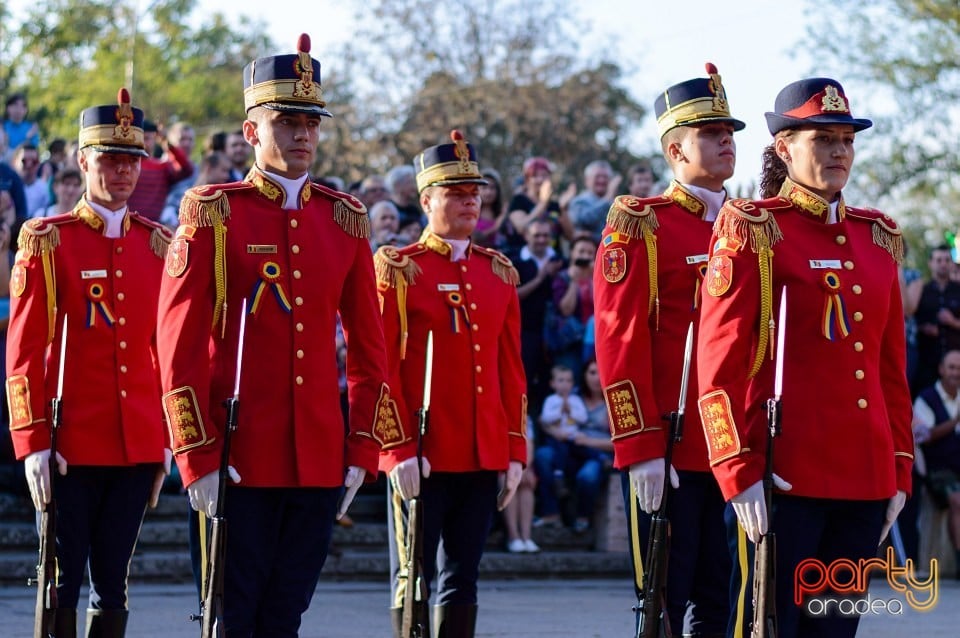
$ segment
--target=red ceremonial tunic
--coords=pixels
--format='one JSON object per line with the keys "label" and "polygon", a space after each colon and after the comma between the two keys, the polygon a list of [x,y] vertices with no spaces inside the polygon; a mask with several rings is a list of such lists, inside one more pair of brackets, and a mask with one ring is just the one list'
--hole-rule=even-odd
{"label": "red ceremonial tunic", "polygon": [[[333,487],[342,485],[345,466],[356,465],[375,475],[379,445],[373,434],[378,397],[387,397],[383,340],[365,209],[357,199],[307,181],[300,193],[299,208],[283,210],[285,190],[260,171],[253,170],[245,182],[191,188],[181,205],[180,224],[168,254],[160,299],[158,341],[165,411],[177,461],[185,486],[218,468],[225,420],[224,400],[233,395],[242,299],[247,299],[248,307],[240,389],[239,425],[231,441],[231,463],[241,475],[243,487]],[[339,402],[335,333],[339,311],[348,345],[347,375],[350,406],[349,435],[345,430]]]}
{"label": "red ceremonial tunic", "polygon": [[105,223],[82,199],[71,213],[31,220],[23,227],[11,280],[11,310],[7,346],[7,390],[12,436],[16,455],[20,460],[30,453],[50,448],[49,403],[57,391],[63,321],[67,315],[67,344],[62,401],[63,426],[58,435],[58,450],[71,465],[125,465],[162,462],[167,439],[163,425],[155,342],[156,313],[165,249],[170,240],[170,231],[131,212],[123,220],[123,237],[104,237]]}
{"label": "red ceremonial tunic", "polygon": [[829,204],[788,179],[778,197],[755,202],[737,199],[727,203],[717,220],[706,278],[698,350],[701,416],[708,441],[712,469],[727,500],[762,478],[767,440],[766,400],[773,395],[774,367],[773,351],[781,288],[787,288],[781,436],[774,441],[774,472],[793,485],[790,495],[836,499],[877,500],[892,497],[897,489],[910,493],[913,446],[910,397],[905,375],[904,324],[897,269],[902,250],[900,230],[892,219],[876,211],[846,207],[841,199],[837,212],[839,223],[827,224]]}
{"label": "red ceremonial tunic", "polygon": [[[597,360],[609,413],[616,467],[622,468],[665,455],[670,413],[678,409],[686,336],[690,323],[699,324],[701,285],[713,223],[704,220],[708,206],[675,181],[662,196],[641,199],[620,195],[611,209],[598,252],[594,283]],[[705,442],[697,409],[696,358],[692,358],[682,437],[673,452],[673,466],[682,470],[709,472]]]}
{"label": "red ceremonial tunic", "polygon": [[422,406],[427,332],[433,330],[434,352],[429,428],[423,443],[423,452],[434,472],[466,472],[482,470],[506,470],[511,460],[527,464],[526,431],[526,385],[520,354],[519,330],[520,322],[516,272],[509,260],[498,252],[471,244],[463,260],[451,261],[451,245],[427,231],[418,243],[399,249],[383,246],[375,255],[391,384],[395,389],[396,425],[382,433],[384,445],[379,468],[388,473],[396,464],[416,455],[417,410]]}

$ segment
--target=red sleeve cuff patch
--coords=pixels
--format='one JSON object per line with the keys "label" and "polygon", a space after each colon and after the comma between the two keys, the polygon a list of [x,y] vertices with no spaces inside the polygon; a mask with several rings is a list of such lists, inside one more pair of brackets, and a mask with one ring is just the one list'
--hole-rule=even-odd
{"label": "red sleeve cuff patch", "polygon": [[170,433],[173,453],[179,453],[212,442],[205,430],[196,397],[192,387],[186,386],[167,393],[163,396],[163,408]]}
{"label": "red sleeve cuff patch", "polygon": [[604,391],[610,421],[611,435],[612,440],[644,431],[645,425],[640,409],[638,397],[633,383],[629,380],[623,380],[606,387]]}
{"label": "red sleeve cuff patch", "polygon": [[710,465],[714,465],[741,452],[741,446],[729,399],[725,391],[717,390],[704,395],[699,401],[699,408],[707,444]]}
{"label": "red sleeve cuff patch", "polygon": [[15,375],[7,379],[6,386],[10,420],[10,430],[16,430],[24,428],[32,424],[33,420],[30,396],[29,381],[25,375]]}
{"label": "red sleeve cuff patch", "polygon": [[396,401],[391,398],[389,386],[384,382],[381,386],[381,392],[375,407],[375,420],[372,431],[373,437],[380,445],[383,450],[405,443],[406,437],[403,431],[402,422],[398,413]]}

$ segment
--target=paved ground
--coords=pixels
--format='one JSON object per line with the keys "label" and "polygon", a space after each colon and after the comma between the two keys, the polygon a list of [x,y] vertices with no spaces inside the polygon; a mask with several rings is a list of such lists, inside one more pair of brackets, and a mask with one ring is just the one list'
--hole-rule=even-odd
{"label": "paved ground", "polygon": [[[632,590],[628,580],[501,580],[481,583],[478,637],[527,637],[628,638],[632,633]],[[301,633],[302,638],[372,638],[391,635],[387,613],[388,595],[385,584],[362,582],[321,582],[312,606],[305,617]],[[127,634],[131,638],[197,638],[199,625],[185,620],[196,604],[191,587],[184,585],[151,585],[134,583],[131,587],[131,618]],[[931,638],[957,637],[960,624],[960,582],[941,582],[939,604],[927,614],[908,610],[900,618],[886,615],[866,616],[857,635],[872,638],[900,638],[904,636]],[[6,638],[30,638],[32,630],[33,590],[28,588],[0,587],[0,634]],[[870,592],[874,599],[904,598],[879,583]]]}

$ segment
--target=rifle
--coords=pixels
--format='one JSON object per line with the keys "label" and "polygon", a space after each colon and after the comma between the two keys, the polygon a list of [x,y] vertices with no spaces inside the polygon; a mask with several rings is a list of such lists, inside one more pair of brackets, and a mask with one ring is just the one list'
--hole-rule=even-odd
{"label": "rifle", "polygon": [[56,539],[57,511],[55,490],[56,476],[58,470],[57,455],[58,431],[62,425],[62,403],[67,333],[67,315],[64,315],[61,337],[57,393],[50,403],[51,414],[50,452],[48,469],[50,480],[50,499],[41,512],[39,535],[39,555],[36,570],[36,578],[28,580],[28,585],[36,584],[37,590],[35,609],[34,638],[46,638],[55,637],[55,620],[58,607]]}
{"label": "rifle", "polygon": [[664,458],[665,468],[663,493],[660,505],[652,516],[646,556],[644,561],[645,571],[640,603],[641,614],[637,630],[637,638],[655,638],[672,636],[668,615],[664,609],[666,605],[666,584],[671,530],[667,512],[667,505],[672,489],[670,473],[674,445],[681,440],[683,427],[686,400],[692,356],[693,336],[693,322],[688,327],[686,339],[678,409],[670,413],[670,433]]}
{"label": "rifle", "polygon": [[767,400],[767,418],[768,432],[763,483],[765,504],[769,525],[768,532],[761,536],[755,548],[753,586],[753,619],[750,638],[776,638],[778,633],[776,603],[776,539],[772,527],[773,457],[773,444],[781,429],[781,398],[782,394],[786,305],[786,287],[782,289],[779,317],[774,396]]}
{"label": "rifle", "polygon": [[[408,502],[408,509],[406,554],[406,586],[404,593],[402,612],[401,633],[402,638],[427,638],[429,632],[428,605],[428,586],[423,574],[423,504],[419,494]],[[422,457],[423,439],[428,429],[433,352],[433,338],[431,330],[427,336],[423,402],[418,414],[417,463],[422,488]]]}
{"label": "rifle", "polygon": [[190,619],[201,621],[201,638],[223,638],[225,634],[223,621],[224,607],[224,581],[227,522],[224,515],[226,489],[229,478],[229,458],[232,435],[237,429],[239,413],[239,395],[246,316],[246,298],[242,303],[238,341],[234,391],[232,397],[225,400],[223,404],[226,409],[226,417],[218,476],[218,499],[215,514],[210,520],[209,546],[209,557],[203,584],[204,592],[199,615],[191,615]]}

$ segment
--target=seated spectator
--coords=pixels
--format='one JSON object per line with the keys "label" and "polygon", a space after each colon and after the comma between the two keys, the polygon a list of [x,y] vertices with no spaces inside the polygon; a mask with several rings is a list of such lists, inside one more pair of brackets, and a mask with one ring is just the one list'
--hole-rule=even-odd
{"label": "seated spectator", "polygon": [[[558,500],[568,495],[568,480],[574,478],[576,505],[575,532],[582,533],[588,529],[606,472],[610,464],[611,453],[598,448],[594,442],[594,435],[585,430],[588,425],[589,415],[583,399],[575,393],[573,372],[565,366],[557,365],[552,369],[550,386],[555,392],[545,400],[540,419],[546,442],[535,452],[535,469],[540,479],[538,493],[540,501],[542,525],[558,524],[560,517]],[[609,442],[609,431],[605,435]]]}
{"label": "seated spectator", "polygon": [[473,241],[479,245],[491,248],[501,249],[502,237],[500,233],[500,229],[506,218],[506,212],[503,200],[500,175],[496,170],[488,168],[480,171],[488,183],[480,186],[481,207],[480,214],[473,236]]}
{"label": "seated spectator", "polygon": [[[193,175],[194,167],[186,152],[168,140],[163,145],[166,155],[166,159],[158,159],[151,156],[142,159],[139,179],[128,201],[128,208],[153,221],[159,221],[172,185]],[[144,120],[144,144],[148,152],[156,143],[157,124]]]}
{"label": "seated spectator", "polygon": [[3,120],[3,127],[6,134],[7,142],[6,154],[0,157],[5,161],[12,161],[12,154],[25,144],[29,144],[35,148],[40,148],[39,128],[37,124],[26,119],[28,108],[26,94],[19,92],[10,94],[5,102],[5,112]]}
{"label": "seated spectator", "polygon": [[940,379],[933,385],[920,391],[914,405],[915,435],[921,446],[926,466],[926,485],[935,504],[940,508],[949,510],[948,531],[956,553],[956,578],[960,581],[960,395],[960,350],[949,350],[943,357],[938,369]]}
{"label": "seated spectator", "polygon": [[[393,168],[386,174],[386,184],[390,194],[391,201],[395,204],[400,216],[400,227],[402,228],[414,222],[418,222],[422,226],[425,219],[420,205],[415,173],[413,165],[404,164]],[[420,237],[418,232],[414,239]]]}
{"label": "seated spectator", "polygon": [[14,154],[14,168],[22,180],[26,200],[27,216],[35,216],[36,212],[46,208],[50,202],[50,196],[48,184],[39,177],[40,160],[38,148],[30,144],[22,144]]}
{"label": "seated spectator", "polygon": [[[211,152],[204,156],[201,161],[193,185],[198,186],[209,184],[229,183],[230,174],[230,164],[225,154],[221,152]],[[171,228],[177,227],[180,201],[182,194],[178,198],[172,192],[158,221]]]}
{"label": "seated spectator", "polygon": [[573,228],[574,236],[587,235],[598,243],[606,223],[607,214],[618,192],[621,179],[619,175],[614,176],[612,168],[606,160],[595,160],[587,165],[584,170],[585,190],[578,194],[570,201],[568,211],[570,222]]}
{"label": "seated spectator", "polygon": [[545,219],[551,222],[553,243],[556,247],[562,234],[561,211],[574,195],[576,186],[572,185],[563,194],[560,201],[553,199],[552,168],[548,160],[542,157],[530,157],[523,164],[523,183],[521,191],[514,195],[507,206],[508,212],[507,218],[501,226],[501,231],[504,237],[504,250],[512,259],[524,245],[527,226],[536,219]]}
{"label": "seated spectator", "polygon": [[399,235],[399,214],[393,202],[388,199],[384,199],[373,204],[369,209],[371,229],[371,236],[370,240],[372,251],[384,245],[403,246],[410,243],[405,236]]}
{"label": "seated spectator", "polygon": [[[540,551],[540,547],[532,540],[532,525],[534,510],[534,495],[537,482],[537,477],[531,462],[524,470],[516,494],[503,511],[503,515],[507,536],[507,549],[512,553],[535,553]],[[534,445],[535,429],[532,418],[528,417],[527,438],[527,453],[528,459],[534,459]]]}
{"label": "seated spectator", "polygon": [[593,314],[593,280],[594,266],[597,244],[591,237],[579,237],[572,242],[570,250],[570,261],[567,268],[558,272],[552,283],[552,307],[548,309],[545,328],[545,334],[548,349],[555,363],[561,363],[571,368],[577,378],[581,374],[583,362],[583,340],[587,321]]}
{"label": "seated spectator", "polygon": [[627,174],[627,186],[628,194],[634,197],[641,198],[649,197],[657,180],[649,161],[643,160],[630,167]]}
{"label": "seated spectator", "polygon": [[53,180],[53,189],[56,199],[56,203],[35,212],[32,217],[47,217],[71,212],[80,199],[84,192],[85,186],[82,172],[72,168],[66,168],[57,172]]}

